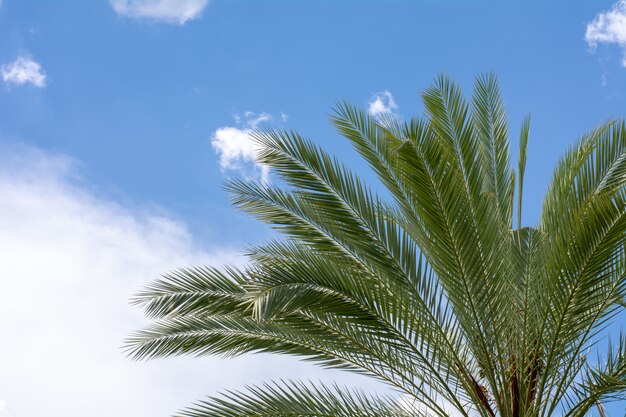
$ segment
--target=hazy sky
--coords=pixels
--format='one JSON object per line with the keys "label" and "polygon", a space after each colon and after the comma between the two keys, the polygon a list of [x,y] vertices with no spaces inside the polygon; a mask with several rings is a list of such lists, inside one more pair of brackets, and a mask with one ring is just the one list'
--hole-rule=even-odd
{"label": "hazy sky", "polygon": [[[234,360],[181,358],[137,363],[125,358],[119,348],[124,337],[144,323],[141,315],[127,300],[145,284],[169,269],[194,264],[242,263],[241,247],[270,237],[268,229],[232,209],[221,187],[226,176],[272,179],[264,167],[256,165],[248,133],[256,127],[292,128],[326,146],[359,171],[364,166],[328,123],[327,116],[336,100],[345,98],[375,114],[394,113],[401,117],[421,112],[419,93],[442,71],[470,90],[474,76],[488,70],[498,74],[510,115],[513,142],[524,115],[532,114],[524,220],[529,225],[537,220],[541,197],[558,156],[582,134],[610,117],[626,116],[626,1],[495,2],[377,1],[97,0],[83,1],[5,0],[0,2],[0,353],[0,417],[166,416],[204,395],[254,382],[280,377],[329,378],[364,384],[363,380],[348,375],[320,371],[290,359],[262,356]],[[621,417],[619,405],[612,409],[614,417]]]}

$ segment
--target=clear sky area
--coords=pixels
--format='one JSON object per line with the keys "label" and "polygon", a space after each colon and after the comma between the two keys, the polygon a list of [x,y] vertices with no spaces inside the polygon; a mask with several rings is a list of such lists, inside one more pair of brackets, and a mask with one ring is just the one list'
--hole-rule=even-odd
{"label": "clear sky area", "polygon": [[[420,94],[441,72],[456,80],[470,95],[475,76],[488,71],[497,74],[509,114],[513,150],[523,117],[530,113],[532,122],[525,187],[524,224],[537,223],[542,197],[559,156],[584,133],[612,117],[626,117],[626,1],[355,1],[125,0],[2,0],[0,4],[0,304],[0,417],[166,416],[208,394],[254,382],[283,377],[328,378],[375,388],[363,378],[319,370],[291,359],[262,356],[226,360],[217,358],[182,358],[143,362],[129,361],[120,349],[124,337],[144,323],[141,312],[128,303],[130,297],[162,272],[192,264],[241,264],[244,246],[271,238],[271,230],[232,208],[222,187],[227,177],[272,179],[263,167],[256,164],[248,134],[255,128],[291,128],[323,145],[368,179],[375,180],[344,139],[331,128],[327,118],[336,102],[344,99],[377,113],[408,117],[422,113]],[[610,417],[623,417],[624,403],[609,407]]]}

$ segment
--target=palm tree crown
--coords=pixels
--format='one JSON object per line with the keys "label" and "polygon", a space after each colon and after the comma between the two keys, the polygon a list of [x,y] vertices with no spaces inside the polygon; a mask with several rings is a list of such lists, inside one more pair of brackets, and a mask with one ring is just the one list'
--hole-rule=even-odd
{"label": "palm tree crown", "polygon": [[626,398],[626,339],[601,343],[610,347],[596,358],[587,355],[589,348],[608,336],[607,323],[626,307],[626,129],[623,121],[609,121],[581,138],[562,158],[554,171],[536,227],[521,226],[522,194],[530,120],[524,120],[519,139],[518,170],[511,167],[507,118],[494,75],[477,77],[472,98],[466,102],[457,86],[442,75],[423,94],[425,115],[405,122],[392,118],[377,120],[349,104],[339,103],[330,121],[368,163],[386,190],[377,194],[334,157],[294,132],[256,131],[260,162],[270,167],[283,186],[236,179],[226,184],[235,205],[275,228],[285,238],[250,248],[246,268],[194,268],[177,270],[146,288],[135,300],[155,323],[127,339],[127,349],[135,359],[187,354],[236,356],[253,351],[295,355],[325,366],[364,373],[393,386],[399,396],[374,395],[333,385],[281,381],[209,398],[181,412],[185,416],[417,416],[546,417],[554,415],[581,417],[608,401]]}

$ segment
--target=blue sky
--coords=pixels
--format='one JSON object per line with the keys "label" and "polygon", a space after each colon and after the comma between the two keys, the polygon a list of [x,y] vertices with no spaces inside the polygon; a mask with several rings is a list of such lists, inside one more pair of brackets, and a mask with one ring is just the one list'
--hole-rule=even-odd
{"label": "blue sky", "polygon": [[[117,360],[119,340],[142,319],[125,301],[135,290],[165,269],[190,262],[241,262],[237,252],[245,244],[266,239],[269,230],[231,208],[221,188],[225,177],[264,175],[247,157],[252,154],[245,135],[254,125],[293,128],[337,153],[351,166],[364,167],[326,121],[334,103],[341,98],[366,107],[381,99],[379,108],[406,117],[421,112],[420,93],[440,71],[448,74],[470,91],[474,76],[489,70],[498,74],[509,112],[514,143],[523,116],[532,115],[524,213],[525,224],[536,222],[542,195],[558,156],[582,134],[610,117],[624,117],[626,110],[626,4],[613,1],[500,2],[370,1],[106,0],[77,1],[5,0],[0,3],[0,201],[0,248],[5,248],[3,277],[13,273],[16,283],[1,282],[0,315],[31,311],[20,298],[34,283],[45,279],[50,291],[39,295],[44,312],[66,324],[72,310],[60,313],[48,295],[80,300],[74,310],[92,307],[116,338],[112,349],[102,348],[101,354],[114,364],[106,370],[110,383],[102,388],[112,400],[103,400],[102,415],[132,415],[121,407],[132,407],[134,416],[171,414],[178,407],[224,386],[233,388],[248,380],[251,361],[234,363],[171,361],[167,364],[127,365]],[[77,369],[65,386],[28,369],[23,350],[0,347],[0,368],[12,366],[12,372],[0,373],[0,416],[35,417],[58,407],[59,416],[85,415],[83,409],[68,405],[71,389],[90,383]],[[136,404],[112,391],[119,381],[111,369],[120,371],[134,385],[146,384],[147,389],[127,388],[136,397],[152,398],[150,388],[164,391],[154,405]],[[57,376],[63,371],[49,364],[70,354],[61,344],[40,362],[44,373]],[[23,325],[44,326],[28,314],[19,328],[0,318],[0,329],[24,332]],[[77,265],[60,250],[60,246],[89,260]],[[202,371],[214,375],[217,369],[229,375],[224,384],[214,377],[207,381]],[[28,384],[39,377],[44,390],[27,393]],[[173,385],[156,384],[153,373],[165,374]],[[256,376],[271,375],[277,370],[257,367]],[[63,284],[58,287],[49,283],[56,272]],[[94,323],[86,314],[77,325]],[[86,388],[85,398],[98,398]],[[93,336],[94,345],[104,341]]]}

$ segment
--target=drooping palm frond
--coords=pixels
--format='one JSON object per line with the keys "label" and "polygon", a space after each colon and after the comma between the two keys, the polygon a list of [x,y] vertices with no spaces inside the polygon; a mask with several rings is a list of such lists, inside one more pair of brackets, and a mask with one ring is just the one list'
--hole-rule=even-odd
{"label": "drooping palm frond", "polygon": [[600,357],[596,366],[586,366],[583,373],[583,380],[575,385],[571,396],[568,400],[570,404],[570,409],[566,415],[573,417],[583,416],[594,406],[602,407],[602,404],[612,401],[626,401],[626,339],[623,333],[619,338],[617,347],[616,349],[609,339],[608,347],[608,351],[605,358]]}
{"label": "drooping palm frond", "polygon": [[[595,403],[624,395],[624,345],[608,354],[609,363],[593,368],[582,353],[603,335],[610,319],[624,309],[626,290],[626,129],[623,122],[608,122],[583,137],[557,165],[537,226],[522,228],[521,209],[530,121],[522,123],[517,173],[511,166],[507,116],[494,75],[478,76],[471,101],[465,99],[459,87],[442,75],[423,94],[425,115],[405,122],[392,118],[377,121],[348,103],[338,103],[330,121],[372,168],[386,192],[379,193],[335,157],[295,132],[263,131],[253,133],[259,148],[259,161],[271,169],[278,182],[231,181],[226,186],[236,206],[276,229],[284,238],[248,249],[249,265],[241,269],[192,268],[179,270],[152,284],[134,299],[155,322],[127,339],[128,354],[139,359],[185,354],[234,356],[258,351],[294,355],[324,366],[362,373],[384,382],[410,401],[376,397],[334,387],[288,383],[260,386],[210,399],[182,413],[188,416],[385,416],[424,415],[447,417],[451,409],[462,416],[547,417],[557,412],[577,417],[585,414]],[[518,210],[515,225],[512,217],[515,204]]]}
{"label": "drooping palm frond", "polygon": [[267,383],[260,386],[249,386],[245,392],[226,392],[220,397],[214,397],[199,403],[183,411],[180,416],[189,417],[211,417],[215,416],[232,417],[245,417],[249,416],[268,417],[286,417],[291,416],[314,417],[376,417],[383,416],[412,417],[420,414],[408,404],[404,406],[388,398],[371,396],[359,391],[342,389],[336,386],[328,387],[320,383],[314,384],[306,384],[299,382],[283,382],[281,383]]}

